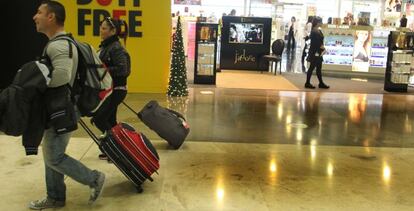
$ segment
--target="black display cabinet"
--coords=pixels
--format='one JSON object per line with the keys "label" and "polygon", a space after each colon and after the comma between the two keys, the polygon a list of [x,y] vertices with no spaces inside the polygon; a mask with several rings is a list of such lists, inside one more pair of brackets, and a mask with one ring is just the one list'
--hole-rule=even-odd
{"label": "black display cabinet", "polygon": [[216,84],[216,68],[217,46],[218,24],[196,22],[196,41],[195,50],[194,81],[195,84]]}
{"label": "black display cabinet", "polygon": [[413,61],[414,39],[414,32],[398,31],[393,31],[389,33],[388,42],[388,47],[389,45],[387,64],[385,73],[384,90],[391,92],[407,92],[407,90],[411,73],[411,68]]}

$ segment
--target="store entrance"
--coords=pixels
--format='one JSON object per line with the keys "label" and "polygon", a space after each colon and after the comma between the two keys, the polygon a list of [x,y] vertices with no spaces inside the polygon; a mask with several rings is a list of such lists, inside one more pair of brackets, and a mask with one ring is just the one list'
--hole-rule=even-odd
{"label": "store entrance", "polygon": [[[308,15],[317,15],[322,17],[324,25],[321,27],[325,37],[325,44],[327,51],[324,57],[323,70],[323,75],[327,77],[333,76],[332,84],[341,81],[338,86],[333,85],[329,92],[337,87],[342,87],[339,91],[353,90],[348,85],[344,87],[340,84],[351,84],[350,79],[359,83],[375,82],[366,87],[371,87],[369,93],[377,89],[380,93],[383,89],[387,56],[387,35],[396,28],[380,26],[381,21],[373,21],[379,15],[373,9],[370,3],[357,3],[346,0],[335,0],[327,2],[320,0],[309,1],[281,0],[277,3],[257,5],[252,1],[245,1],[239,5],[227,5],[216,11],[214,17],[212,8],[227,1],[223,0],[215,5],[209,4],[194,6],[187,5],[182,7],[187,9],[187,14],[196,11],[199,17],[193,13],[191,17],[183,16],[184,45],[187,57],[188,77],[190,83],[194,83],[198,70],[204,70],[202,74],[216,72],[216,80],[209,80],[216,82],[216,87],[228,87],[233,84],[235,88],[241,88],[244,82],[246,88],[253,88],[252,84],[254,80],[258,86],[268,87],[265,82],[260,84],[260,80],[271,83],[288,84],[283,82],[257,78],[266,77],[276,79],[280,78],[286,79],[296,87],[302,90],[305,81],[308,64],[302,65],[302,55],[304,43],[304,29]],[[197,52],[196,43],[195,38],[197,34],[196,27],[196,19],[218,24],[217,45],[216,52]],[[282,74],[275,74],[268,71],[270,67],[260,59],[265,55],[271,53],[271,43],[278,39],[282,39],[285,44],[285,50],[282,56]],[[293,15],[296,19],[295,34],[296,48],[290,51],[286,50],[290,25]],[[223,18],[222,14],[217,14],[218,11],[230,11],[235,7],[237,11],[236,16],[230,16],[227,22]],[[342,15],[352,16],[353,11],[357,13],[354,17],[362,19],[347,24],[342,21]],[[196,60],[205,62],[208,58],[216,58],[215,62],[217,67],[214,71],[206,67],[215,63],[198,64]],[[226,79],[232,80],[243,75],[240,83],[227,83],[222,85],[218,84]],[[273,89],[290,90],[291,85],[284,87],[270,88]],[[370,17],[372,21],[366,22],[362,21],[365,17]],[[259,19],[270,19],[270,27],[266,22]],[[354,87],[364,87],[363,83]],[[364,23],[371,23],[371,26],[365,26]],[[358,50],[364,53],[354,54]],[[200,60],[195,58],[201,54]],[[252,7],[245,6],[246,2]],[[361,41],[364,36],[366,37],[365,41]],[[346,9],[340,11],[341,6]],[[364,92],[363,88],[357,92]],[[330,20],[331,24],[326,23]],[[212,46],[210,51],[214,50]]]}

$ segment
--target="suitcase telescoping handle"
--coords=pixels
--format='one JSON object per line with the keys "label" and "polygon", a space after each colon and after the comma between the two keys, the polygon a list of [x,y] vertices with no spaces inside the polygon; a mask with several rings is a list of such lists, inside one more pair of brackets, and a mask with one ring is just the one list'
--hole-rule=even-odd
{"label": "suitcase telescoping handle", "polygon": [[[175,111],[168,108],[164,108],[175,115],[180,118],[184,120],[185,121],[186,121],[185,117],[181,114]],[[139,115],[136,111],[123,101],[122,103],[132,112],[136,115],[138,116]]]}
{"label": "suitcase telescoping handle", "polygon": [[122,103],[132,112],[136,115],[138,115],[138,113],[136,111],[123,101]]}
{"label": "suitcase telescoping handle", "polygon": [[79,122],[80,124],[88,134],[94,141],[99,147],[100,144],[99,140],[98,138],[86,124],[80,117]]}

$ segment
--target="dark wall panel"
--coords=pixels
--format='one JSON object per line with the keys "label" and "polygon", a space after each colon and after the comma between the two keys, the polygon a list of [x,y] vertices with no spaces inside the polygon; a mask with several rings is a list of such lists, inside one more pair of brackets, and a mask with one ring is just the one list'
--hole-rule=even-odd
{"label": "dark wall panel", "polygon": [[41,0],[15,0],[11,1],[7,1],[2,7],[5,16],[2,20],[4,27],[2,27],[2,34],[5,36],[3,52],[5,52],[5,58],[3,58],[6,64],[0,71],[1,76],[0,79],[0,88],[7,87],[11,82],[15,74],[21,65],[29,61],[33,60],[41,54],[43,48],[47,41],[47,37],[44,35],[37,32],[34,24],[33,17],[36,12]]}
{"label": "dark wall panel", "polygon": [[[252,70],[267,70],[268,66],[265,62],[261,62],[261,57],[264,55],[269,54],[270,50],[271,30],[272,19],[270,18],[249,17],[227,16],[223,16],[223,26],[221,40],[221,45],[220,68],[223,69]],[[235,30],[231,30],[232,27],[237,29],[237,33]],[[262,34],[262,36],[257,36],[258,32]],[[233,35],[235,35],[239,38],[234,38]]]}

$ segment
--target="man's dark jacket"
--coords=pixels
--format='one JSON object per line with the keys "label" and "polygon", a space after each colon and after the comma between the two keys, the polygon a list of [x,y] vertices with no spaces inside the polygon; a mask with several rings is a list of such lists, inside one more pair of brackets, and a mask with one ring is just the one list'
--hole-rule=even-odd
{"label": "man's dark jacket", "polygon": [[77,129],[77,119],[71,97],[70,86],[66,85],[54,88],[48,88],[47,86],[50,81],[50,71],[52,69],[45,65],[36,61],[25,63],[17,73],[12,84],[0,93],[0,131],[12,136],[23,136],[23,144],[26,151],[26,155],[33,155],[37,154],[38,148],[42,140],[45,129],[51,127],[55,130],[57,134],[63,134]]}
{"label": "man's dark jacket", "polygon": [[45,65],[36,61],[25,63],[18,71],[11,85],[5,89],[0,94],[0,130],[8,135],[15,136],[23,135],[23,144],[26,150],[26,155],[37,154],[37,149],[42,139],[45,126],[45,115],[43,95],[47,88],[48,81],[51,81],[48,77],[49,73],[49,68]]}

